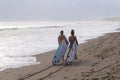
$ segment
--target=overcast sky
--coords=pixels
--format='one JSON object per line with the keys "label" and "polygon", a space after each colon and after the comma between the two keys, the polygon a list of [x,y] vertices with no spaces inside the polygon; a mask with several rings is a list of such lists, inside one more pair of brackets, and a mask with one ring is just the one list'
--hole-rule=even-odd
{"label": "overcast sky", "polygon": [[0,20],[2,21],[6,21],[19,20],[17,21],[26,20],[49,20],[51,21],[58,20],[62,21],[67,20],[76,20],[91,19],[96,18],[111,17],[115,17],[120,16],[120,0],[0,0]]}

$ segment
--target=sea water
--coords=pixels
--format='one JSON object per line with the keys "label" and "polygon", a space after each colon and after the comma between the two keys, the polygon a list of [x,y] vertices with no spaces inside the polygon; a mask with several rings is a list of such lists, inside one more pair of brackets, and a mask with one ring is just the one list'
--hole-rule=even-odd
{"label": "sea water", "polygon": [[71,29],[73,29],[75,30],[75,34],[77,37],[79,43],[83,43],[87,41],[86,40],[94,38],[96,38],[105,34],[106,33],[114,32],[119,28],[119,24],[118,22],[100,21],[76,21],[72,22],[73,21],[69,22],[0,22],[0,69],[1,71],[6,69],[13,68],[21,67],[31,65],[40,64],[40,62],[37,62],[35,57],[33,55],[39,54],[52,50],[56,49],[58,46],[58,44],[57,39],[60,31],[63,30],[67,38],[71,35],[70,34]]}

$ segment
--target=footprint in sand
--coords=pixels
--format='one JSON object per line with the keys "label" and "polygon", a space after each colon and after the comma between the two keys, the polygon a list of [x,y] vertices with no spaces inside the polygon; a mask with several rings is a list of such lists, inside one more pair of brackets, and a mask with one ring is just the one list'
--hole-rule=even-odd
{"label": "footprint in sand", "polygon": [[69,78],[65,76],[64,79],[65,79]]}
{"label": "footprint in sand", "polygon": [[77,79],[72,79],[75,80],[79,80]]}

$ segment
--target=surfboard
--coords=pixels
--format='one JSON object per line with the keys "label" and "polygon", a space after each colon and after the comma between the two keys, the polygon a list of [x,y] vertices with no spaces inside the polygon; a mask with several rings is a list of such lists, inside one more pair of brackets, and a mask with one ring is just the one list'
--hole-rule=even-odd
{"label": "surfboard", "polygon": [[66,39],[64,39],[57,49],[54,55],[52,61],[53,66],[54,65],[58,64],[64,55],[67,49],[67,45],[68,46],[65,40]]}
{"label": "surfboard", "polygon": [[72,63],[73,60],[75,56],[75,54],[77,51],[77,44],[75,40],[70,51],[67,56],[66,60],[66,64],[68,64]]}

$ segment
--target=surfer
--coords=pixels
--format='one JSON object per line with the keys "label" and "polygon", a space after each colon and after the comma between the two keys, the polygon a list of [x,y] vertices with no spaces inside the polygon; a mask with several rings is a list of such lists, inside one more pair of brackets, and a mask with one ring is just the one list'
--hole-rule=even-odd
{"label": "surfer", "polygon": [[[72,28],[71,32],[71,36],[69,36],[69,40],[70,46],[69,44],[69,49],[68,53],[69,53],[75,40],[76,40],[77,45],[78,45],[78,41],[76,36],[74,34],[74,30]],[[76,52],[75,54],[75,59],[77,59]]]}
{"label": "surfer", "polygon": [[68,44],[67,38],[65,37],[63,29],[62,31],[61,29],[60,34],[58,37],[58,44],[60,45],[62,42],[64,38],[67,44]]}
{"label": "surfer", "polygon": [[[64,39],[65,39],[65,40],[68,46],[68,41],[64,34],[64,31],[62,30],[61,29],[60,34],[58,37],[58,44],[60,45]],[[64,62],[64,55],[62,59]]]}

